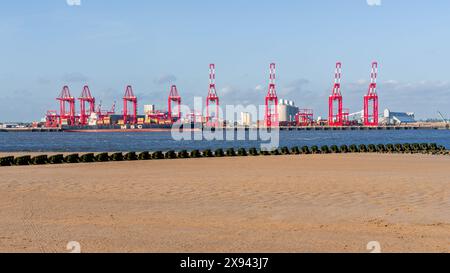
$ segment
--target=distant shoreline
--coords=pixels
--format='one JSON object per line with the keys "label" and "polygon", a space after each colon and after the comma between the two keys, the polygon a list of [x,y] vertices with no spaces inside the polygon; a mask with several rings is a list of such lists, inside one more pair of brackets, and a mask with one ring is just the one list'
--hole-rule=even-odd
{"label": "distant shoreline", "polygon": [[[449,126],[444,124],[440,125],[412,125],[390,126],[378,126],[374,127],[354,126],[333,127],[327,126],[294,127],[287,127],[289,126],[273,128],[270,129],[276,130],[278,129],[282,131],[362,131],[385,130],[450,130]],[[41,132],[57,132],[80,133],[118,133],[161,132],[170,132],[171,128],[163,128],[159,129],[157,128],[145,129],[147,128],[139,129],[91,129],[87,128],[79,129],[44,128],[43,128],[0,128],[0,132],[26,132],[30,133]],[[225,130],[253,130],[268,129],[263,127],[224,127],[218,129]],[[212,128],[204,127],[206,128],[194,129],[182,129],[185,130],[191,130],[195,131],[202,130],[211,130]]]}

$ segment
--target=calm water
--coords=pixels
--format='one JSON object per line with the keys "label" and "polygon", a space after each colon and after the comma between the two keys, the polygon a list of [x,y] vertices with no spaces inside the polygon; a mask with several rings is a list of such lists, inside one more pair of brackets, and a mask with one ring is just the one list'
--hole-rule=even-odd
{"label": "calm water", "polygon": [[[64,152],[94,152],[103,151],[107,152],[120,151],[131,151],[180,150],[230,148],[242,148],[260,147],[261,141],[176,141],[172,139],[170,132],[160,132],[156,133],[100,133],[96,134],[80,133],[0,133],[0,152],[47,152],[51,151]],[[401,143],[437,143],[450,149],[450,130],[409,130],[407,131],[285,131],[280,132],[280,147],[286,146],[290,147],[297,146],[309,145],[376,144]]]}

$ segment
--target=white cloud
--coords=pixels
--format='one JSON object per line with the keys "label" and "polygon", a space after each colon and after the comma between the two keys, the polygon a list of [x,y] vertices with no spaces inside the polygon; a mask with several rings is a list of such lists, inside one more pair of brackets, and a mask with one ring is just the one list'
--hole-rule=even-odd
{"label": "white cloud", "polygon": [[302,94],[306,93],[305,87],[309,84],[309,80],[302,78],[296,80],[291,82],[285,86],[280,88],[278,93],[282,96],[287,99],[293,99],[296,97],[302,96]]}
{"label": "white cloud", "polygon": [[226,86],[220,89],[220,94],[225,95],[225,96],[236,92],[238,91],[237,89],[231,86]]}
{"label": "white cloud", "polygon": [[81,0],[66,0],[67,5],[72,6],[81,6]]}
{"label": "white cloud", "polygon": [[[433,81],[425,80],[414,82],[404,82],[397,80],[386,80],[378,83],[378,93],[380,97],[380,105],[385,108],[389,108],[395,111],[406,111],[415,112],[418,118],[430,118],[435,117],[438,110],[445,111],[445,109],[450,109],[450,81]],[[352,109],[361,108],[361,98],[368,89],[368,81],[365,83],[357,81],[343,86],[344,103]]]}
{"label": "white cloud", "polygon": [[381,6],[382,4],[382,0],[366,0],[367,4],[370,6]]}
{"label": "white cloud", "polygon": [[177,81],[177,77],[175,75],[171,74],[164,74],[154,79],[154,83],[158,85],[162,85],[171,84],[175,83]]}

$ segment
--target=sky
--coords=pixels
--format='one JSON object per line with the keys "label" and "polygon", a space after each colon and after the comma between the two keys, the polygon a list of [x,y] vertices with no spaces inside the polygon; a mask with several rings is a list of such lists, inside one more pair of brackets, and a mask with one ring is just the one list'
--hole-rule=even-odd
{"label": "sky", "polygon": [[363,97],[368,88],[371,61],[379,61],[379,83],[380,107],[398,111],[415,112],[418,118],[437,118],[437,110],[450,117],[450,37],[448,30],[450,23],[450,1],[446,0],[307,0],[246,0],[167,0],[161,1],[127,0],[11,0],[0,3],[0,121],[27,121],[40,120],[48,109],[58,109],[56,98],[65,84],[69,86],[73,96],[78,97],[84,84],[88,84],[94,96],[108,109],[115,100],[121,112],[121,101],[126,85],[131,84],[138,98],[141,112],[144,104],[155,104],[160,109],[167,109],[167,98],[171,84],[176,84],[185,104],[193,106],[194,96],[206,97],[208,90],[208,69],[210,63],[215,63],[217,71],[217,89],[222,104],[263,104],[267,92],[269,63],[277,63],[277,91],[280,98],[294,100],[299,108],[313,108],[316,116],[327,116],[327,99],[332,90],[335,62],[343,62],[342,92],[344,97],[344,107],[355,113],[363,109]]}

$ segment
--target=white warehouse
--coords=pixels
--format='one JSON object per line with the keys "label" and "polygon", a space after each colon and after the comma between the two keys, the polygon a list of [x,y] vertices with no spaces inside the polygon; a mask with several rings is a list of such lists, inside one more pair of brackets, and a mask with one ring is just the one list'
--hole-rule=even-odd
{"label": "white warehouse", "polygon": [[393,112],[388,109],[384,110],[383,123],[391,125],[399,125],[406,124],[415,123],[417,122],[415,119],[415,115],[414,113],[400,112]]}
{"label": "white warehouse", "polygon": [[278,104],[279,122],[294,122],[297,114],[299,112],[299,108],[295,106],[295,105],[294,101],[284,100],[286,99],[280,99]]}

